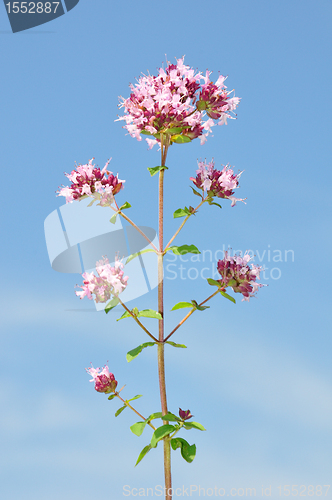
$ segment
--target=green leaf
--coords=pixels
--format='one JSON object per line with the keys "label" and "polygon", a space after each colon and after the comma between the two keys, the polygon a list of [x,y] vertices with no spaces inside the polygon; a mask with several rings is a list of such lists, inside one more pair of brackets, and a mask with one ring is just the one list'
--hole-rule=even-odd
{"label": "green leaf", "polygon": [[162,412],[157,412],[152,414],[146,419],[146,421],[147,423],[151,421],[152,420],[160,418],[162,418]]}
{"label": "green leaf", "polygon": [[113,224],[117,223],[116,222],[116,220],[118,213],[118,212],[116,213],[111,217],[110,222]]}
{"label": "green leaf", "polygon": [[215,202],[212,202],[208,201],[209,205],[215,205],[222,209],[222,206],[219,204]]}
{"label": "green leaf", "polygon": [[186,127],[175,127],[167,129],[165,132],[167,135],[179,134],[182,130],[188,128],[188,126],[184,126]]}
{"label": "green leaf", "polygon": [[207,279],[207,280],[210,285],[214,286],[218,286],[219,288],[221,287],[221,283],[218,281],[214,280],[210,278]]}
{"label": "green leaf", "polygon": [[190,186],[193,191],[193,193],[201,198],[202,198],[202,194],[201,194],[197,191],[191,186]]}
{"label": "green leaf", "polygon": [[105,307],[105,312],[106,314],[111,310],[118,305],[119,301],[119,299],[118,297],[114,297]]}
{"label": "green leaf", "polygon": [[157,343],[155,342],[147,342],[140,345],[134,349],[128,352],[126,356],[127,361],[129,362],[131,361],[135,358],[141,353],[143,349],[149,346],[152,346]]}
{"label": "green leaf", "polygon": [[210,308],[210,306],[201,306],[196,302],[198,301],[192,300],[192,303],[195,308],[196,309],[200,311],[202,311],[208,308]]}
{"label": "green leaf", "polygon": [[[87,205],[87,207],[91,207],[94,203],[95,202],[98,200],[95,198]],[[81,197],[80,199],[82,199]]]}
{"label": "green leaf", "polygon": [[108,400],[111,400],[115,397],[117,396],[114,394],[111,395],[108,397]]}
{"label": "green leaf", "polygon": [[172,438],[171,441],[171,445],[173,450],[176,450],[177,448],[181,448],[181,454],[184,459],[189,463],[190,463],[194,460],[196,453],[196,446],[195,444],[191,445],[185,440],[182,438]]}
{"label": "green leaf", "polygon": [[125,405],[121,407],[116,411],[115,416],[115,417],[119,416],[122,412],[127,406]]}
{"label": "green leaf", "polygon": [[151,252],[155,252],[155,250],[151,249],[146,249],[131,255],[127,258],[126,263],[127,264],[132,260],[138,256],[144,253]]}
{"label": "green leaf", "polygon": [[144,422],[138,422],[134,424],[130,427],[130,429],[135,435],[140,436],[141,436],[143,432],[146,425],[146,421],[142,421]]}
{"label": "green leaf", "polygon": [[197,305],[196,308],[197,310],[202,311],[208,308],[210,308],[210,306],[201,306]]}
{"label": "green leaf", "polygon": [[138,464],[151,449],[152,448],[150,444],[146,446],[145,446],[141,452],[140,453],[136,463],[135,466],[139,465]]}
{"label": "green leaf", "polygon": [[118,209],[121,210],[126,209],[131,207],[132,206],[128,203],[130,202],[126,202]]}
{"label": "green leaf", "polygon": [[179,143],[177,144],[187,143],[191,142],[191,140],[188,136],[182,135],[174,135],[172,138],[172,142]]}
{"label": "green leaf", "polygon": [[203,431],[207,430],[203,427],[203,425],[197,422],[190,422],[186,421],[184,422],[184,426],[186,429],[190,429],[192,428],[197,429]]}
{"label": "green leaf", "polygon": [[166,341],[165,343],[172,345],[173,347],[182,348],[186,348],[188,347],[183,344],[177,344],[171,341]]}
{"label": "green leaf", "polygon": [[176,210],[173,215],[174,218],[178,218],[186,216],[191,215],[191,213],[187,207],[184,208],[186,209],[181,209],[181,208]]}
{"label": "green leaf", "polygon": [[117,321],[118,321],[125,318],[132,317],[127,311],[125,311],[120,318],[117,319]]}
{"label": "green leaf", "polygon": [[144,135],[152,135],[151,132],[150,132],[146,130],[141,130],[141,132],[140,133]]}
{"label": "green leaf", "polygon": [[136,396],[128,400],[125,401],[127,402],[131,402],[132,401],[140,398],[144,396],[140,395],[136,395]]}
{"label": "green leaf", "polygon": [[168,169],[168,167],[164,166],[156,166],[158,167],[154,167],[150,168],[150,167],[147,168],[150,173],[151,176],[153,176],[160,171],[166,169]]}
{"label": "green leaf", "polygon": [[181,422],[181,419],[176,416],[173,414],[169,412],[163,416],[162,419],[165,421],[170,421]]}
{"label": "green leaf", "polygon": [[[134,310],[132,310],[133,314],[138,318],[140,317],[144,317],[158,319],[158,320],[162,319],[162,315],[158,312],[150,309],[147,309],[145,310],[134,312]],[[116,321],[118,321],[125,318],[132,317],[132,315],[128,312],[127,311]]]}
{"label": "green leaf", "polygon": [[137,316],[138,317],[145,317],[159,319],[159,320],[162,319],[162,315],[158,312],[154,310],[148,309],[140,311],[139,312]]}
{"label": "green leaf", "polygon": [[171,311],[183,308],[192,308],[193,306],[193,304],[188,302],[180,302],[178,303],[174,306],[173,307],[171,310]]}
{"label": "green leaf", "polygon": [[169,247],[168,251],[169,250],[172,250],[175,255],[184,255],[188,253],[199,254],[201,253],[196,246],[192,244],[192,245],[173,246]]}
{"label": "green leaf", "polygon": [[158,442],[166,436],[170,434],[172,432],[176,430],[174,426],[172,425],[162,425],[161,427],[157,428],[154,432],[152,436],[151,443],[151,447],[155,448],[156,447]]}
{"label": "green leaf", "polygon": [[225,292],[221,290],[220,291],[221,295],[228,299],[229,300],[234,303],[236,303],[236,300],[231,296]]}

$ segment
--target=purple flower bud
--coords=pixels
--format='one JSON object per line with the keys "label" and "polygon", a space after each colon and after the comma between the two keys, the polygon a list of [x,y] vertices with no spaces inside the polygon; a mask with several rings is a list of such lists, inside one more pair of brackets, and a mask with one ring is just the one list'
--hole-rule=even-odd
{"label": "purple flower bud", "polygon": [[179,409],[179,415],[182,420],[187,420],[193,417],[193,415],[191,415],[190,410],[185,411],[180,408]]}

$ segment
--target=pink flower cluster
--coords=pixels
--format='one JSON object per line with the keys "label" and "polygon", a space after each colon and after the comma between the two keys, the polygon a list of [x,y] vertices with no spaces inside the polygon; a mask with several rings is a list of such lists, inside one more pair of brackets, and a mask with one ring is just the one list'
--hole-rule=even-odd
{"label": "pink flower cluster", "polygon": [[223,288],[230,286],[237,293],[242,293],[245,301],[249,301],[250,297],[253,297],[255,292],[264,285],[260,283],[256,283],[256,279],[260,279],[260,272],[263,267],[252,264],[251,269],[248,263],[251,258],[247,253],[244,256],[238,255],[231,256],[226,250],[224,259],[218,261],[217,269],[222,278],[220,281]]}
{"label": "pink flower cluster", "polygon": [[102,393],[106,393],[115,392],[118,383],[115,379],[114,374],[110,373],[107,364],[103,369],[97,368],[92,367],[85,370],[93,377],[90,381],[95,383],[95,390]]}
{"label": "pink flower cluster", "polygon": [[[118,119],[126,122],[125,127],[131,136],[141,141],[141,133],[153,135],[155,139],[146,139],[151,150],[152,146],[160,141],[160,133],[169,133],[171,142],[188,142],[200,136],[201,144],[205,142],[208,135],[211,131],[211,127],[215,125],[214,120],[219,120],[218,125],[227,124],[227,118],[232,118],[231,114],[236,108],[240,100],[236,97],[231,97],[224,84],[225,77],[220,75],[214,85],[209,79],[211,72],[207,71],[205,77],[188,66],[184,65],[184,58],[177,59],[177,64],[168,64],[166,69],[160,68],[158,76],[149,75],[140,77],[136,85],[129,85],[132,92],[127,100],[121,97],[119,107],[124,108],[125,114]],[[202,120],[206,113],[208,117],[207,121]],[[202,79],[204,84],[199,84]]]}
{"label": "pink flower cluster", "polygon": [[94,159],[93,157],[88,164],[83,165],[79,165],[70,174],[64,173],[71,182],[71,186],[59,188],[58,195],[56,196],[65,196],[67,203],[77,200],[85,196],[90,196],[100,200],[100,205],[104,206],[108,206],[114,201],[114,195],[118,193],[123,186],[124,181],[118,179],[118,176],[114,176],[111,172],[107,170],[110,161],[109,159],[102,170],[94,166],[92,162]]}
{"label": "pink flower cluster", "polygon": [[94,294],[97,303],[101,302],[102,303],[108,301],[113,296],[117,296],[124,291],[127,285],[128,277],[124,275],[122,262],[116,257],[114,268],[109,264],[109,260],[104,256],[100,261],[97,261],[96,266],[97,276],[93,273],[86,272],[82,274],[83,280],[82,291],[75,291],[76,295],[83,299],[86,295],[91,301],[93,298],[92,294]]}
{"label": "pink flower cluster", "polygon": [[196,178],[191,177],[190,180],[200,189],[207,192],[210,197],[215,196],[221,198],[226,198],[232,200],[231,206],[235,205],[237,201],[245,202],[245,199],[241,199],[234,197],[234,189],[239,188],[239,179],[242,173],[234,174],[233,170],[227,165],[220,171],[215,169],[213,160],[208,163],[202,161],[198,162],[198,169],[196,172]]}

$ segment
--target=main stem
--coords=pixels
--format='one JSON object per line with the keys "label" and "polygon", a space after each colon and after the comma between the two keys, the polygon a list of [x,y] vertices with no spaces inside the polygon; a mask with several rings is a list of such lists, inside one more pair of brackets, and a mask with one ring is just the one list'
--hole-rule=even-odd
{"label": "main stem", "polygon": [[[163,292],[163,200],[164,169],[159,171],[159,200],[158,221],[159,243],[158,266],[158,310],[162,317],[159,321],[159,342],[157,346],[158,350],[158,369],[161,406],[163,415],[168,414],[167,403],[165,373],[164,346],[164,315]],[[171,454],[170,437],[164,437],[164,465],[165,485],[166,489],[165,494],[165,500],[170,500],[173,498],[170,494],[172,484],[171,481]],[[161,134],[161,166],[165,166],[167,151],[169,143],[164,144],[164,138]],[[169,422],[164,421],[165,424]]]}

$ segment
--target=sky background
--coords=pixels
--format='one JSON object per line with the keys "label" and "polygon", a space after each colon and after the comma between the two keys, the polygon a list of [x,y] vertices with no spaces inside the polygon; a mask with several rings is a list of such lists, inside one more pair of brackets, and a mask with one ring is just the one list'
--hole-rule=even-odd
{"label": "sky background", "polygon": [[[267,284],[250,303],[213,298],[207,311],[195,313],[172,339],[187,345],[188,349],[166,349],[166,369],[169,410],[189,409],[208,432],[188,431],[183,437],[197,445],[197,456],[191,465],[183,461],[178,450],[172,454],[174,487],[226,488],[256,488],[258,497],[271,484],[271,499],[280,498],[278,486],[291,485],[323,486],[323,498],[332,498],[325,485],[332,484],[332,390],[330,308],[331,184],[331,2],[323,1],[212,0],[206,4],[194,0],[190,3],[141,1],[81,0],[73,10],[50,23],[12,35],[4,6],[0,8],[1,115],[0,130],[2,189],[0,423],[0,490],[3,500],[87,500],[93,497],[115,500],[123,497],[123,487],[145,488],[163,484],[162,447],[152,450],[137,468],[133,468],[138,454],[151,438],[148,428],[139,439],[128,428],[138,419],[127,410],[115,419],[117,403],[94,391],[84,370],[91,363],[99,367],[108,362],[126,398],[143,393],[135,406],[144,416],[159,410],[156,353],[151,347],[130,363],[126,363],[126,352],[149,339],[129,319],[116,323],[122,311],[94,312],[90,300],[79,301],[74,292],[76,283],[81,283],[81,275],[55,272],[51,267],[45,243],[44,219],[65,202],[54,194],[74,165],[94,157],[101,168],[111,156],[110,169],[127,181],[117,200],[131,203],[130,215],[137,223],[157,229],[157,177],[151,178],[146,168],[161,164],[158,151],[130,137],[117,121],[119,95],[129,96],[128,84],[147,71],[155,74],[166,58],[172,62],[185,55],[185,63],[203,72],[228,75],[227,84],[241,99],[236,120],[230,120],[227,126],[215,127],[206,144],[173,145],[168,154],[165,186],[165,239],[170,238],[180,223],[171,217],[174,210],[197,201],[188,184],[197,167],[197,159],[215,159],[216,166],[229,163],[236,171],[244,169],[237,197],[247,197],[247,205],[222,202],[223,210],[205,205],[178,236],[176,244],[194,244],[205,251],[205,262],[181,262],[170,255],[165,272],[165,311],[181,300],[204,300],[213,290],[200,275],[202,268],[216,266],[207,256],[228,247],[256,252],[255,263],[266,267],[262,281]],[[141,309],[156,308],[156,289],[128,303]],[[185,314],[177,310],[166,316],[166,330],[170,331]],[[152,319],[145,322],[156,332],[157,324]]]}

